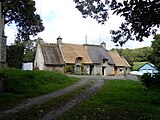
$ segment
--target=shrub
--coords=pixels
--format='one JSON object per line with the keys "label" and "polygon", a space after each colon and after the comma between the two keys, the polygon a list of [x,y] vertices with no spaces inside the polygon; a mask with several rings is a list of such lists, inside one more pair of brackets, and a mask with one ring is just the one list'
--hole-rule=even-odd
{"label": "shrub", "polygon": [[143,85],[148,89],[159,89],[160,91],[160,74],[151,75],[150,73],[145,73],[145,74],[140,77],[142,78],[140,78]]}
{"label": "shrub", "polygon": [[80,74],[83,75],[87,75],[87,71],[85,67],[83,65],[79,66],[81,67],[81,71],[77,71],[75,70],[75,66],[73,65],[69,65],[65,66],[65,73],[68,73],[80,75]]}
{"label": "shrub", "polygon": [[69,65],[65,66],[65,72],[68,73],[74,73],[74,65]]}
{"label": "shrub", "polygon": [[101,74],[100,73],[96,73],[96,76],[100,76]]}

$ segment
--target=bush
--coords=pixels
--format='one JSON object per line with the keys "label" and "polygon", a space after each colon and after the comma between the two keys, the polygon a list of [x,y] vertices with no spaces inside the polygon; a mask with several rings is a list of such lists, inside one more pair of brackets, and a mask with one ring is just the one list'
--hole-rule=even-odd
{"label": "bush", "polygon": [[143,85],[148,89],[159,89],[160,91],[160,74],[151,75],[150,73],[145,73],[145,74],[140,77],[142,78],[140,78]]}
{"label": "bush", "polygon": [[79,66],[81,67],[81,71],[77,71],[75,70],[75,66],[73,65],[69,65],[65,66],[65,73],[75,74],[80,75],[80,74],[83,75],[87,75],[87,71],[85,67],[83,65]]}
{"label": "bush", "polygon": [[74,65],[69,65],[65,66],[65,72],[68,73],[74,73]]}

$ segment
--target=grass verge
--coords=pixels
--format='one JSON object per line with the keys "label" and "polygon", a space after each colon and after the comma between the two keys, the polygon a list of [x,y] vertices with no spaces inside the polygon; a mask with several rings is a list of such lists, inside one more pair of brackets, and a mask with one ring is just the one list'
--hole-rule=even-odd
{"label": "grass verge", "polygon": [[64,120],[72,120],[72,119],[83,120],[85,119],[90,120],[94,119],[95,120],[142,120],[151,120],[151,119],[155,120],[159,120],[160,116],[160,92],[151,91],[144,90],[144,88],[140,82],[136,81],[132,81],[124,80],[125,81],[119,80],[111,80],[106,82],[103,88],[94,96],[92,98],[81,104],[64,115],[61,119]]}
{"label": "grass verge", "polygon": [[29,98],[34,97],[52,92],[70,85],[78,81],[78,79],[70,77],[67,76],[57,72],[43,71],[24,71],[13,69],[4,69],[0,70],[0,76],[1,84],[3,84],[3,90],[1,94],[0,95],[0,108],[2,108],[9,105],[14,105],[20,101],[26,98]]}

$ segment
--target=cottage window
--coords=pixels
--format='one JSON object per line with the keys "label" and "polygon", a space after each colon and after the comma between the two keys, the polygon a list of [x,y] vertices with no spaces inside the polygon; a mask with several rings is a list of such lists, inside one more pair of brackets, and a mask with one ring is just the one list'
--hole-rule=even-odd
{"label": "cottage window", "polygon": [[81,66],[77,65],[76,67],[76,71],[79,72],[81,71]]}
{"label": "cottage window", "polygon": [[119,71],[121,73],[123,73],[123,68],[120,68]]}

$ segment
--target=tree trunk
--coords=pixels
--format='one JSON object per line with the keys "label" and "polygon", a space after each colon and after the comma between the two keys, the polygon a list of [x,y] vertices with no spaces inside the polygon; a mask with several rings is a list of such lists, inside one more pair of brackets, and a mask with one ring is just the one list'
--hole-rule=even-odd
{"label": "tree trunk", "polygon": [[0,68],[6,67],[6,36],[4,34],[4,17],[2,13],[2,2],[0,2]]}

